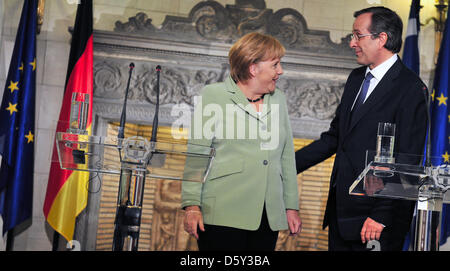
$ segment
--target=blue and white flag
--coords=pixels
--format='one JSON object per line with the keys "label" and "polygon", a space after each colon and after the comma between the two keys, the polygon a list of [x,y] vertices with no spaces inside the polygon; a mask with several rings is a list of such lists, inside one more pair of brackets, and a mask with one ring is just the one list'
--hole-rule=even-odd
{"label": "blue and white flag", "polygon": [[412,70],[418,75],[420,74],[420,60],[418,42],[418,38],[420,30],[420,22],[419,18],[420,6],[420,0],[412,0],[407,30],[405,41],[403,56],[402,60],[404,64]]}

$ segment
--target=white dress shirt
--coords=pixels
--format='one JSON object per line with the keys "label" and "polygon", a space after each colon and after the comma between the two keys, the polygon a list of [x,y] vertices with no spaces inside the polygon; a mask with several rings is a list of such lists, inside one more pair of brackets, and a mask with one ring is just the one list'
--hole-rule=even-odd
{"label": "white dress shirt", "polygon": [[[369,71],[373,76],[373,78],[371,79],[369,87],[364,101],[364,103],[371,94],[377,85],[381,80],[387,72],[394,64],[397,60],[398,58],[397,54],[394,54],[394,55],[376,67],[372,70],[368,67],[367,68],[365,74],[366,76]],[[361,91],[364,80],[355,98],[354,102],[352,106],[352,109]]]}

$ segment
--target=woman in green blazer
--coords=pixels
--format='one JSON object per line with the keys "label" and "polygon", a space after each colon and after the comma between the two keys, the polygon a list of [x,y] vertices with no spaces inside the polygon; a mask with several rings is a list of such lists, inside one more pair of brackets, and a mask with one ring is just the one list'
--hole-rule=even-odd
{"label": "woman in green blazer", "polygon": [[184,226],[186,231],[197,238],[200,250],[274,250],[278,236],[278,231],[288,229],[293,235],[300,231],[301,221],[298,215],[298,192],[293,141],[285,96],[275,85],[279,77],[283,72],[280,61],[285,52],[284,47],[273,37],[257,33],[251,33],[244,36],[233,45],[229,52],[230,76],[223,82],[205,86],[195,107],[191,125],[190,143],[203,145],[215,148],[216,154],[209,173],[204,183],[182,182],[182,206],[185,210]]}

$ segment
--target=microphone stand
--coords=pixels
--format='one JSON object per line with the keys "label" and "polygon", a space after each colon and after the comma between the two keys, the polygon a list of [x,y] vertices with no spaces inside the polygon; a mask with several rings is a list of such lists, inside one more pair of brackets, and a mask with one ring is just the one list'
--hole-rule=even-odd
{"label": "microphone stand", "polygon": [[[125,248],[130,251],[137,251],[138,247],[140,228],[142,213],[142,205],[144,197],[144,190],[147,167],[149,165],[155,151],[156,138],[158,126],[159,98],[160,90],[159,92],[161,66],[158,65],[156,69],[157,77],[156,91],[157,99],[151,139],[152,151],[144,163],[140,164],[135,164],[135,177],[133,194],[131,188],[133,173],[131,169],[121,169],[118,198],[118,204],[116,214],[113,248],[114,251],[121,251]],[[121,140],[124,136],[125,118],[126,103],[132,70],[135,66],[130,64],[130,77],[128,82],[124,106],[119,129],[119,153],[121,152],[122,144]]]}
{"label": "microphone stand", "polygon": [[[427,110],[427,137],[425,149],[425,160],[424,164],[426,176],[422,178],[419,188],[416,219],[414,243],[414,251],[439,251],[440,217],[442,209],[444,191],[440,190],[437,179],[433,178],[431,173],[433,169],[431,161],[431,120],[430,105],[431,99],[427,88],[423,86]],[[434,196],[430,197],[430,193],[431,191]]]}
{"label": "microphone stand", "polygon": [[156,142],[158,126],[159,119],[158,121],[159,107],[160,100],[159,102],[160,94],[160,78],[161,66],[159,65],[157,65],[156,70],[157,77],[156,88],[156,95],[157,101],[156,99],[155,114],[153,121],[152,133],[150,141],[152,142]]}
{"label": "microphone stand", "polygon": [[[132,179],[132,171],[129,169],[125,169],[121,167],[119,182],[119,187],[115,223],[115,227],[113,241],[113,251],[121,251],[123,250],[125,238],[130,234],[130,226],[133,226],[133,219],[130,219],[130,212],[128,211],[130,204],[130,190]],[[133,70],[135,66],[134,63],[130,63],[129,68],[129,75],[122,112],[120,120],[120,125],[118,131],[118,147],[119,155],[122,164],[122,145],[124,137],[124,132],[126,120],[126,110],[129,88]]]}

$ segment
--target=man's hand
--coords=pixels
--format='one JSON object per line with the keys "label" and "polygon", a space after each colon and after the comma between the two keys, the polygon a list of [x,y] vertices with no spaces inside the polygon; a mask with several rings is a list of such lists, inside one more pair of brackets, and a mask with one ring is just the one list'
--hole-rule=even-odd
{"label": "man's hand", "polygon": [[374,176],[366,176],[364,182],[366,194],[369,196],[373,196],[376,192],[382,191],[384,188],[384,184],[382,179]]}
{"label": "man's hand", "polygon": [[379,240],[382,230],[383,232],[384,227],[383,225],[375,221],[369,217],[368,217],[364,223],[360,234],[361,236],[362,243],[365,243],[371,240]]}

